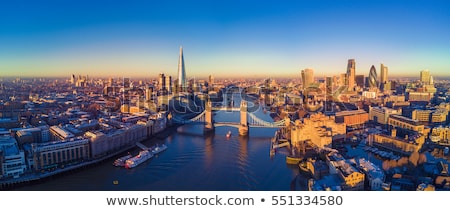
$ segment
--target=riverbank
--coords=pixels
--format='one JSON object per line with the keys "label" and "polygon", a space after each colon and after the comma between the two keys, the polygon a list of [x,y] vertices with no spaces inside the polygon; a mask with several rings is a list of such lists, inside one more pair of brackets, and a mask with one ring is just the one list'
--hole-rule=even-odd
{"label": "riverbank", "polygon": [[[18,178],[13,178],[0,181],[0,190],[11,190],[15,188],[24,186],[32,184],[36,184],[41,182],[45,182],[45,180],[58,176],[62,176],[68,173],[81,170],[92,167],[99,164],[107,161],[119,155],[128,151],[132,150],[138,146],[134,144],[100,158],[73,165],[68,166],[48,172],[33,173],[25,174]],[[165,128],[165,129],[158,133],[140,142],[144,142],[148,144],[153,144],[159,141],[163,140],[170,135],[176,132],[177,128],[181,125],[172,125]]]}

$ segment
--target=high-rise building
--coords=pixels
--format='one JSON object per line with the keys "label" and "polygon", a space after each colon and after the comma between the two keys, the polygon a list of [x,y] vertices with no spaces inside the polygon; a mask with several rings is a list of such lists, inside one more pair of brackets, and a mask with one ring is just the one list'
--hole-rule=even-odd
{"label": "high-rise building", "polygon": [[356,66],[355,61],[354,59],[350,59],[348,60],[347,73],[347,83],[346,85],[348,86],[349,90],[353,89],[353,88],[355,85],[355,70]]}
{"label": "high-rise building", "polygon": [[347,75],[346,73],[342,73],[341,75],[340,73],[340,80],[339,78],[340,82],[339,85],[342,86],[348,85],[347,84]]}
{"label": "high-rise building", "polygon": [[333,86],[334,84],[333,79],[336,77],[327,77],[325,78],[326,90],[326,99],[324,107],[326,112],[330,112],[332,111],[333,97]]}
{"label": "high-rise building", "polygon": [[388,82],[388,67],[386,66],[382,63],[381,62],[380,71],[380,84],[386,84],[384,83]]}
{"label": "high-rise building", "polygon": [[326,83],[326,92],[327,96],[329,95],[333,95],[332,94],[333,80],[332,79],[334,78],[330,77],[326,77],[325,81]]}
{"label": "high-rise building", "polygon": [[152,86],[148,86],[146,87],[145,96],[145,100],[147,101],[151,101],[152,99],[153,92],[153,88]]}
{"label": "high-rise building", "polygon": [[75,76],[73,73],[70,80],[71,84],[75,84],[76,81]]}
{"label": "high-rise building", "polygon": [[158,82],[158,86],[159,90],[166,90],[166,78],[164,74],[162,73],[159,74]]}
{"label": "high-rise building", "polygon": [[314,73],[313,69],[309,68],[307,68],[301,71],[301,72],[303,87],[305,88],[309,87],[313,82],[314,84]]}
{"label": "high-rise building", "polygon": [[370,88],[376,88],[378,87],[377,76],[376,70],[373,64],[370,69],[369,76],[369,81],[368,79],[369,84],[368,84]]}
{"label": "high-rise building", "polygon": [[338,84],[339,80],[338,78],[335,74],[335,76],[333,76],[333,86],[337,86],[339,83]]}
{"label": "high-rise building", "polygon": [[209,86],[210,86],[214,84],[214,76],[213,75],[209,75],[209,82],[208,80]]}
{"label": "high-rise building", "polygon": [[180,47],[179,59],[178,66],[178,86],[180,90],[180,91],[185,92],[187,91],[187,84],[185,68],[183,53],[183,49],[184,48]]}
{"label": "high-rise building", "polygon": [[170,76],[166,76],[165,79],[165,83],[166,89],[168,93],[168,94],[172,93],[173,84],[172,83],[172,77]]}
{"label": "high-rise building", "polygon": [[426,85],[430,84],[430,74],[429,70],[424,70],[420,71],[420,80],[422,83]]}
{"label": "high-rise building", "polygon": [[114,79],[113,78],[109,78],[108,82],[108,86],[113,86],[114,84]]}
{"label": "high-rise building", "polygon": [[356,75],[355,78],[355,82],[357,86],[363,88],[365,87],[365,83],[363,82],[365,82],[364,75]]}
{"label": "high-rise building", "polygon": [[123,81],[123,87],[127,89],[128,88],[130,88],[131,82],[130,83],[130,78],[124,78]]}

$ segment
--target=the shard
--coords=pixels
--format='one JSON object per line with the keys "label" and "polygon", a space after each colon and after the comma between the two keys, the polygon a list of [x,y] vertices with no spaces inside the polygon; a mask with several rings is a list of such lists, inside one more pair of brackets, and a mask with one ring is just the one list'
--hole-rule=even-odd
{"label": "the shard", "polygon": [[178,86],[180,91],[182,92],[186,92],[187,88],[186,79],[185,65],[184,64],[183,49],[181,45],[180,48],[179,58],[178,65]]}

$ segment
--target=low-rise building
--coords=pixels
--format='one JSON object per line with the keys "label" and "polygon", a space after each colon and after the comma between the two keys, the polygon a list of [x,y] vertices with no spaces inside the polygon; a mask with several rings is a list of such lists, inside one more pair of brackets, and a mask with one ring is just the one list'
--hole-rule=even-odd
{"label": "low-rise building", "polygon": [[344,191],[350,191],[364,190],[365,174],[363,173],[357,168],[356,163],[345,159],[338,154],[334,153],[327,156],[327,162],[330,170],[330,174],[337,174],[342,181],[341,186]]}
{"label": "low-rise building", "polygon": [[362,125],[368,121],[369,119],[369,115],[366,111],[362,110],[352,110],[350,111],[344,111],[336,112],[335,117],[335,122],[338,123],[344,123],[348,126],[358,126]]}
{"label": "low-rise building", "polygon": [[25,155],[23,151],[19,149],[17,141],[13,137],[9,136],[0,136],[0,178],[5,177],[12,177],[16,178],[25,173],[26,170]]}
{"label": "low-rise building", "polygon": [[406,93],[406,97],[408,101],[423,101],[430,102],[434,95],[434,93],[422,92],[417,92],[411,91],[413,92],[408,92]]}
{"label": "low-rise building", "polygon": [[321,160],[318,160],[309,158],[306,162],[306,167],[313,177],[314,179],[318,180],[329,174],[329,169],[327,163]]}
{"label": "low-rise building", "polygon": [[32,146],[34,165],[34,170],[37,171],[52,169],[62,167],[66,165],[74,164],[89,160],[90,158],[90,152],[89,141],[88,139],[79,137],[68,140],[48,142],[46,143],[33,143]]}
{"label": "low-rise building", "polygon": [[383,184],[385,180],[385,175],[383,171],[377,166],[373,163],[361,157],[358,161],[360,169],[364,172],[366,180],[368,180],[369,189],[372,190],[382,190],[383,188]]}
{"label": "low-rise building", "polygon": [[431,132],[430,137],[431,141],[445,145],[450,145],[450,129],[448,126],[444,127],[440,126],[438,127],[434,127]]}
{"label": "low-rise building", "polygon": [[401,113],[397,110],[385,107],[370,107],[369,110],[369,120],[384,125],[388,123],[388,119],[390,115],[396,114],[400,114]]}
{"label": "low-rise building", "polygon": [[89,140],[91,152],[90,156],[95,159],[102,157],[110,153],[118,151],[121,149],[132,146],[137,142],[142,141],[147,138],[147,133],[148,131],[146,125],[138,124],[134,125],[120,129],[115,129],[108,131],[90,131],[85,133],[85,135]]}
{"label": "low-rise building", "polygon": [[417,109],[412,111],[412,119],[417,120],[421,122],[430,122],[430,117],[433,111],[429,110],[425,110]]}
{"label": "low-rise building", "polygon": [[445,123],[447,119],[448,111],[447,111],[444,109],[425,110],[419,109],[415,109],[417,110],[413,110],[412,115],[412,119],[417,120],[421,122],[430,123]]}
{"label": "low-rise building", "polygon": [[436,109],[431,115],[431,123],[445,123],[447,121],[448,111],[447,111],[444,109]]}
{"label": "low-rise building", "polygon": [[369,144],[375,146],[387,149],[391,151],[408,155],[413,152],[418,152],[422,147],[425,141],[425,136],[418,133],[414,133],[404,138],[398,137],[396,135],[396,129],[392,129],[391,135],[381,134],[370,134],[368,137]]}
{"label": "low-rise building", "polygon": [[392,128],[396,128],[399,131],[406,131],[405,134],[407,134],[411,131],[414,131],[427,137],[430,130],[429,128],[425,128],[425,125],[421,123],[417,120],[412,119],[399,115],[391,115],[388,120],[388,125],[392,127]]}
{"label": "low-rise building", "polygon": [[51,140],[54,141],[60,141],[70,139],[75,137],[72,133],[65,129],[59,126],[51,126],[49,130],[51,134]]}
{"label": "low-rise building", "polygon": [[316,113],[318,114],[313,114],[308,118],[303,119],[303,123],[298,119],[295,124],[291,128],[291,142],[294,146],[301,145],[300,141],[301,142],[309,141],[315,145],[319,147],[331,147],[333,139],[338,138],[342,138],[341,136],[345,137],[346,131],[346,123],[336,123],[334,116],[326,116],[320,113]]}

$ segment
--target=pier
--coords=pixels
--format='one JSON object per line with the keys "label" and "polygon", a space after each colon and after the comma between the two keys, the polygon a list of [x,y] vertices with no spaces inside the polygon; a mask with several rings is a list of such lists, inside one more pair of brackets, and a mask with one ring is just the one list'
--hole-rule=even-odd
{"label": "pier", "polygon": [[271,140],[271,144],[270,153],[271,156],[275,155],[275,153],[278,148],[289,147],[291,146],[290,142],[287,138],[283,137],[281,130],[279,130],[275,132],[274,136]]}
{"label": "pier", "polygon": [[143,150],[148,150],[149,148],[142,144],[143,143],[137,142],[136,141],[136,146],[142,149]]}

